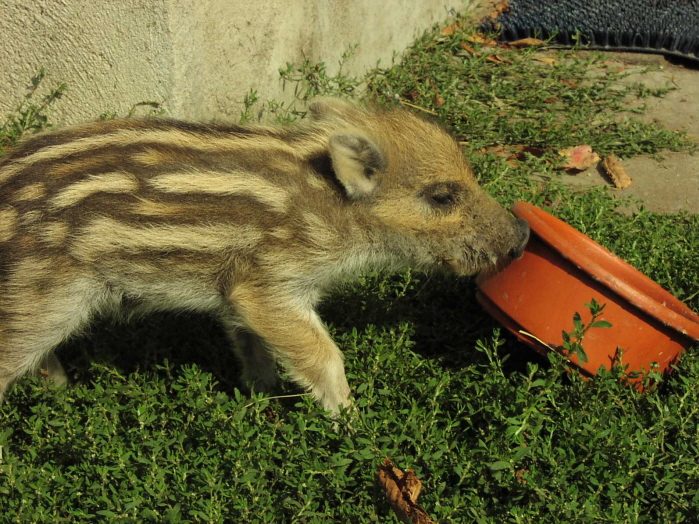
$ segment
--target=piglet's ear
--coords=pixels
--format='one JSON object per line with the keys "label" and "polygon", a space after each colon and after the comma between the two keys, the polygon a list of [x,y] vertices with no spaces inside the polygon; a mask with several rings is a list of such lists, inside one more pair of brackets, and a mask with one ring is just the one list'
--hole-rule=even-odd
{"label": "piglet's ear", "polygon": [[386,162],[383,154],[378,147],[369,137],[358,131],[349,131],[335,133],[330,137],[329,150],[333,168],[338,181],[344,188],[349,199],[358,199],[368,196],[375,190],[377,183],[377,173],[386,168]]}
{"label": "piglet's ear", "polygon": [[308,107],[308,112],[311,119],[317,121],[328,120],[336,118],[341,118],[357,112],[359,108],[353,103],[343,99],[328,97],[320,97],[313,100]]}

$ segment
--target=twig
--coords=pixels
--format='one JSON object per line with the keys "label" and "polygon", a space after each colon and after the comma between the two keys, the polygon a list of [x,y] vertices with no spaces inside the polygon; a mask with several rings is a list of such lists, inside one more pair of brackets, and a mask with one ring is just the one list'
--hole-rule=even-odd
{"label": "twig", "polygon": [[541,344],[547,348],[552,351],[557,351],[552,347],[545,342],[534,335],[524,330],[519,329],[518,333],[528,337],[532,339]]}
{"label": "twig", "polygon": [[302,393],[298,394],[294,394],[274,396],[266,396],[258,400],[255,400],[243,406],[243,409],[246,409],[254,405],[263,401],[282,399],[291,398],[302,397],[312,395],[309,393]]}
{"label": "twig", "polygon": [[402,105],[407,106],[412,108],[432,115],[437,116],[437,113],[433,111],[428,109],[406,101],[402,99],[399,99],[399,103]]}

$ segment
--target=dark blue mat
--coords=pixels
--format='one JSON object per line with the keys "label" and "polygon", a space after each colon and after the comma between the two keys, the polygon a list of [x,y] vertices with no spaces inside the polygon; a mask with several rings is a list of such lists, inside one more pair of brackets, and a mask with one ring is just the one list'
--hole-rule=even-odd
{"label": "dark blue mat", "polygon": [[699,0],[510,0],[508,9],[496,19],[483,22],[482,30],[498,33],[501,40],[510,41],[531,37],[546,39],[553,38],[554,42],[567,46],[579,44],[600,49],[635,51],[681,56],[699,62]]}

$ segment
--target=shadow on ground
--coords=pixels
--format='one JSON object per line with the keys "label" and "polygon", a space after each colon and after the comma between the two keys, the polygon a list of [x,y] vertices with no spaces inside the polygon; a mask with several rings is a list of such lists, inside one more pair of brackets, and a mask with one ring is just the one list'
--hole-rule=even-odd
{"label": "shadow on ground", "polygon": [[[363,330],[370,326],[389,329],[404,323],[410,324],[414,345],[412,350],[425,357],[438,359],[445,368],[459,368],[484,361],[484,356],[475,350],[477,340],[490,338],[497,325],[482,309],[475,300],[474,285],[471,281],[438,275],[432,276],[420,275],[414,288],[398,296],[382,296],[359,287],[343,289],[331,296],[321,307],[321,315],[338,336],[352,329]],[[155,372],[167,362],[171,367],[194,364],[213,375],[224,391],[231,392],[239,383],[239,365],[220,326],[215,319],[206,315],[161,313],[124,323],[101,319],[94,323],[89,332],[66,343],[58,349],[58,354],[72,382],[87,382],[91,381],[90,362],[96,362],[112,367],[123,375],[138,371]],[[521,369],[531,360],[536,360],[537,356],[507,337],[503,352],[509,356],[507,367],[512,370]],[[397,280],[402,276],[388,277]]]}

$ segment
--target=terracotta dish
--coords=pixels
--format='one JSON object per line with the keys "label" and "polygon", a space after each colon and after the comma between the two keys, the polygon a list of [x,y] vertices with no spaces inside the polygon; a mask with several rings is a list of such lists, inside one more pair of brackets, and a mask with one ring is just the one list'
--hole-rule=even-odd
{"label": "terracotta dish", "polygon": [[513,208],[514,214],[530,223],[531,238],[522,257],[514,261],[500,272],[479,278],[477,298],[486,310],[521,341],[542,353],[553,350],[560,351],[563,344],[562,331],[573,332],[573,314],[579,313],[584,324],[590,323],[591,314],[586,305],[593,299],[605,306],[600,319],[610,322],[612,327],[589,329],[581,342],[588,361],[570,356],[571,363],[588,376],[594,375],[601,367],[610,369],[615,361],[626,367],[626,373],[633,377],[646,372],[656,365],[659,372],[664,372],[685,348],[699,340],[699,316],[659,285],[582,233],[534,205],[519,201]]}

